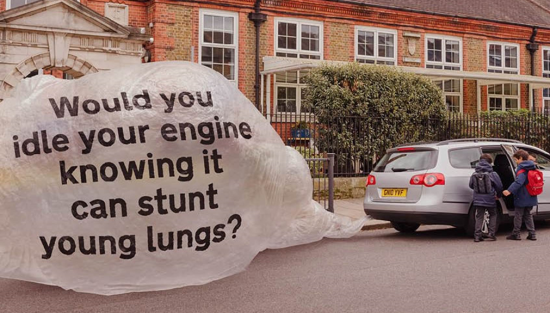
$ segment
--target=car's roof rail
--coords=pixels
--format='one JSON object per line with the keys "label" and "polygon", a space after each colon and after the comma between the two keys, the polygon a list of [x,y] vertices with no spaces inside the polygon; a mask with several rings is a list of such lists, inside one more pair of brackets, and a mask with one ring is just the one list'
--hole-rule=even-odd
{"label": "car's roof rail", "polygon": [[442,145],[446,145],[450,143],[469,142],[501,142],[518,143],[522,143],[521,141],[509,139],[497,138],[464,138],[460,139],[455,139],[442,141],[436,144],[439,146]]}
{"label": "car's roof rail", "polygon": [[427,142],[420,142],[406,143],[398,145],[396,147],[413,146],[417,145],[434,144],[439,142],[429,141],[425,141]]}

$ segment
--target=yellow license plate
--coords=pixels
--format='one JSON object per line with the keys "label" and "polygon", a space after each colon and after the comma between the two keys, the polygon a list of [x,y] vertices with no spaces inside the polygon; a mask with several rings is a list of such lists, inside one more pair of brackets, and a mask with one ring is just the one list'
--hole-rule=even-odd
{"label": "yellow license plate", "polygon": [[407,189],[382,189],[382,197],[406,197],[407,195]]}

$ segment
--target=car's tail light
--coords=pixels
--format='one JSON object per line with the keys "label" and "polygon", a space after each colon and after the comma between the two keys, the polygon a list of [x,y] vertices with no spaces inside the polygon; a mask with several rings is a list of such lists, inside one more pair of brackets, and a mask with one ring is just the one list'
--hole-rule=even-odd
{"label": "car's tail light", "polygon": [[376,184],[376,180],[375,176],[371,175],[368,175],[366,181],[366,187],[368,187],[370,185],[374,185]]}
{"label": "car's tail light", "polygon": [[423,185],[424,177],[426,175],[422,174],[420,175],[416,175],[411,178],[410,183],[412,185]]}
{"label": "car's tail light", "polygon": [[439,173],[428,173],[426,174],[416,175],[411,178],[410,183],[412,185],[423,185],[427,187],[432,187],[436,185],[445,185],[445,177],[443,174]]}

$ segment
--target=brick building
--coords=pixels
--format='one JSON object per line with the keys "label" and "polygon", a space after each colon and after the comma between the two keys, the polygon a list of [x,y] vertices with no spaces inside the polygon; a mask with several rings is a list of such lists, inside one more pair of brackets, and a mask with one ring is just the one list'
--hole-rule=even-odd
{"label": "brick building", "polygon": [[6,11],[2,13],[2,53],[4,57],[0,62],[3,98],[22,78],[38,71],[52,71],[76,77],[91,72],[139,62],[173,60],[198,62],[219,72],[238,86],[241,91],[266,114],[300,112],[302,84],[300,79],[311,68],[323,62],[357,62],[401,67],[405,70],[430,77],[442,88],[449,110],[472,113],[482,110],[509,110],[523,108],[542,110],[550,108],[550,92],[542,88],[550,87],[550,0],[474,0],[452,1],[418,0],[263,0],[174,1],[164,0],[139,1],[67,0],[0,0]]}

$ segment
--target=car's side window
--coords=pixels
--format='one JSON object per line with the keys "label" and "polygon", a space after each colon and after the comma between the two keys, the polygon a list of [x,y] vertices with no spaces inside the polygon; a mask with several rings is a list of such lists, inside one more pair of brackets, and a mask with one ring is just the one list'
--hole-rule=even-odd
{"label": "car's side window", "polygon": [[473,148],[469,148],[450,150],[449,153],[449,158],[451,166],[458,168],[465,168],[469,169],[471,168],[475,168],[480,159],[481,153],[480,149],[477,147]]}
{"label": "car's side window", "polygon": [[528,149],[524,149],[532,156],[535,157],[536,161],[535,162],[538,166],[540,170],[549,171],[550,171],[550,157],[537,151]]}

